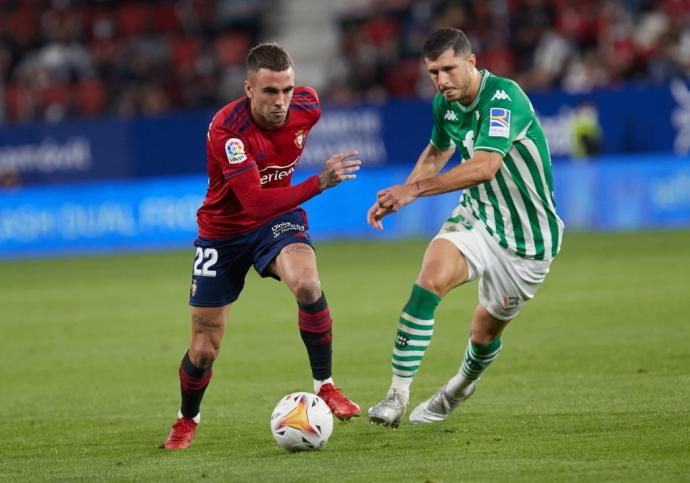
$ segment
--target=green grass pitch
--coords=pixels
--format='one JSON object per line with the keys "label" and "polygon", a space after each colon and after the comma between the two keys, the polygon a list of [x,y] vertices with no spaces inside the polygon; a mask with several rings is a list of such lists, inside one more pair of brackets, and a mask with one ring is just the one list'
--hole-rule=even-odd
{"label": "green grass pitch", "polygon": [[[347,424],[336,422],[330,443],[320,452],[291,454],[276,446],[268,427],[273,405],[287,392],[312,389],[306,356],[296,327],[296,305],[284,285],[250,275],[243,295],[232,309],[225,340],[202,410],[203,420],[191,449],[174,453],[159,449],[179,405],[177,369],[189,337],[187,298],[193,252],[0,262],[0,480],[246,481],[690,481],[690,231],[607,234],[567,234],[563,250],[537,297],[505,331],[503,354],[485,374],[475,395],[446,423],[421,427],[404,424],[397,432],[371,425],[363,418]],[[416,277],[426,241],[325,243],[318,246],[320,273],[335,321],[334,374],[338,384],[365,410],[383,396],[390,380],[390,351],[399,312]],[[450,293],[438,311],[434,339],[412,388],[412,406],[424,399],[455,372],[466,343],[469,317],[478,300],[474,283]]]}

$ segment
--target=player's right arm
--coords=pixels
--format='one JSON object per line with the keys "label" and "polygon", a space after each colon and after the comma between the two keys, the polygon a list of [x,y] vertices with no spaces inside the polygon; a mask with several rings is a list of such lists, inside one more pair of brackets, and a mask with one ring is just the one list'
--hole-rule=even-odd
{"label": "player's right arm", "polygon": [[455,151],[455,145],[450,137],[443,128],[443,115],[446,109],[443,96],[437,94],[434,98],[432,104],[432,109],[434,121],[432,129],[430,141],[419,157],[415,166],[408,178],[406,184],[417,182],[437,175],[450,159]]}
{"label": "player's right arm", "polygon": [[[442,125],[443,121],[442,116],[445,111],[443,104],[443,97],[437,94],[433,101],[433,108],[434,124],[432,130],[430,142],[421,153],[413,169],[407,179],[406,184],[411,184],[437,175],[450,159],[455,151],[455,146],[449,135],[443,130]],[[382,208],[377,201],[370,208],[367,215],[367,222],[377,229],[382,229],[381,219],[394,211],[389,208]]]}
{"label": "player's right arm", "polygon": [[355,178],[354,172],[359,168],[360,161],[346,159],[356,152],[343,153],[332,156],[325,164],[321,174],[312,176],[297,185],[275,188],[262,188],[258,168],[255,161],[251,156],[249,146],[244,144],[251,141],[229,132],[220,135],[216,132],[212,132],[209,140],[214,159],[220,166],[223,176],[245,211],[254,218],[263,218],[273,216],[294,208],[311,198],[347,179]]}
{"label": "player's right arm", "polygon": [[414,168],[408,177],[406,183],[409,184],[437,175],[450,159],[455,151],[454,145],[443,151],[430,143],[422,152],[419,157]]}
{"label": "player's right arm", "polygon": [[[436,147],[433,143],[429,143],[420,155],[412,171],[408,176],[406,184],[411,184],[437,175],[450,159],[455,151],[455,147],[451,145],[448,149],[442,150]],[[370,208],[367,214],[367,223],[378,229],[382,229],[381,219],[389,214],[393,213],[393,209],[383,208],[379,205],[378,199]]]}

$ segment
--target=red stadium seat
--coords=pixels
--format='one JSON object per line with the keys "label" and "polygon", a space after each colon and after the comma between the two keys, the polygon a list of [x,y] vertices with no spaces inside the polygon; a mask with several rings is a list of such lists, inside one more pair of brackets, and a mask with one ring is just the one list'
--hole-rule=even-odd
{"label": "red stadium seat", "polygon": [[112,64],[116,61],[116,57],[118,52],[118,43],[113,39],[108,38],[104,39],[94,39],[89,42],[87,48],[93,60],[98,64]]}
{"label": "red stadium seat", "polygon": [[373,45],[377,47],[381,47],[389,42],[396,41],[399,35],[400,25],[394,18],[388,17],[376,17],[366,21],[365,25],[364,25],[367,36]]}
{"label": "red stadium seat", "polygon": [[30,9],[20,9],[15,11],[8,16],[9,23],[8,21],[9,32],[11,32],[14,37],[20,40],[24,43],[38,36],[40,25],[40,18],[37,12]]}
{"label": "red stadium seat", "polygon": [[170,56],[170,60],[175,70],[179,72],[192,68],[199,55],[201,44],[200,40],[198,38],[188,37],[177,37],[171,41],[169,48]]}
{"label": "red stadium seat", "polygon": [[8,84],[4,90],[5,103],[6,111],[5,115],[8,120],[15,121],[27,119],[30,115],[31,111],[31,104],[28,90],[16,84]]}
{"label": "red stadium seat", "polygon": [[250,39],[248,35],[243,33],[226,33],[217,38],[214,44],[216,57],[220,65],[224,67],[240,65],[244,63],[246,55],[250,46]]}
{"label": "red stadium seat", "polygon": [[179,32],[181,25],[180,20],[173,5],[167,4],[156,4],[152,10],[152,14],[151,23],[154,31],[158,33],[168,33]]}
{"label": "red stadium seat", "polygon": [[416,88],[420,73],[421,66],[418,58],[402,60],[399,65],[388,74],[386,79],[385,86],[389,93],[395,96],[406,97],[413,97],[416,93]]}
{"label": "red stadium seat", "polygon": [[55,82],[49,85],[44,89],[40,93],[40,98],[43,104],[50,104],[54,103],[59,104],[66,104],[68,100],[68,92],[67,88],[64,84]]}
{"label": "red stadium seat", "polygon": [[145,32],[149,25],[150,15],[150,9],[146,2],[125,4],[120,7],[117,12],[117,25],[119,33],[124,36],[133,36],[141,34]]}
{"label": "red stadium seat", "polygon": [[85,80],[76,85],[76,99],[78,110],[81,115],[87,116],[96,115],[104,112],[106,105],[107,98],[105,86],[101,80]]}

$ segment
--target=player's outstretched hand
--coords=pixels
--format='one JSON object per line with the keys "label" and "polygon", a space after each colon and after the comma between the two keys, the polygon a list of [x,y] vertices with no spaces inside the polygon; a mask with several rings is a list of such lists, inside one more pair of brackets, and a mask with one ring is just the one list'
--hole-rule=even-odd
{"label": "player's outstretched hand", "polygon": [[396,185],[380,191],[377,194],[377,204],[383,209],[389,210],[392,212],[397,212],[398,210],[414,201],[417,197],[417,184],[406,184],[404,185]]}
{"label": "player's outstretched hand", "polygon": [[394,212],[390,209],[382,208],[377,201],[371,207],[368,211],[367,216],[367,223],[377,230],[383,230],[383,225],[381,220],[390,213]]}
{"label": "player's outstretched hand", "polygon": [[335,186],[343,181],[356,178],[355,172],[360,169],[361,161],[357,159],[353,160],[348,158],[357,155],[358,151],[350,151],[342,153],[336,154],[330,157],[325,163],[319,176],[319,184],[321,191]]}

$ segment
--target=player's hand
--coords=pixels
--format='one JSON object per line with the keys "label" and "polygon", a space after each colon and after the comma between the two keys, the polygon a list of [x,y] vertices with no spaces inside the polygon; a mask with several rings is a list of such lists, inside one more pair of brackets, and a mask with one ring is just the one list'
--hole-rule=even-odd
{"label": "player's hand", "polygon": [[381,208],[377,200],[372,206],[369,210],[367,214],[367,223],[377,230],[383,230],[383,225],[381,221],[384,217],[393,212],[392,210]]}
{"label": "player's hand", "polygon": [[325,163],[319,176],[319,186],[322,191],[335,186],[343,181],[356,178],[355,172],[360,169],[361,161],[357,159],[353,160],[348,158],[358,154],[356,150],[337,154],[330,157]]}
{"label": "player's hand", "polygon": [[393,212],[397,212],[400,208],[413,202],[417,197],[417,189],[414,183],[407,185],[398,185],[379,191],[377,195],[377,202],[380,208]]}

